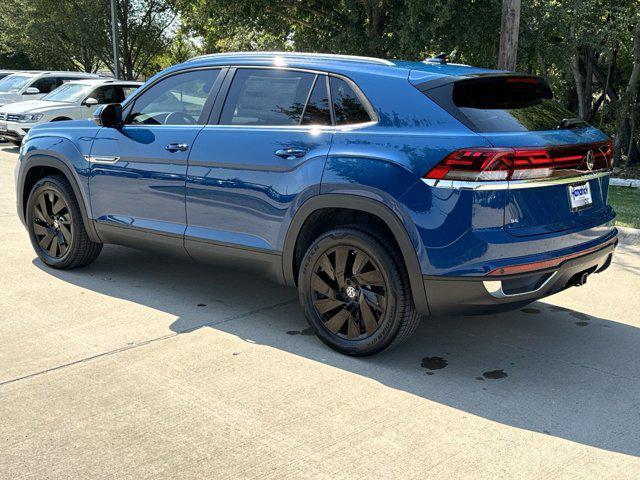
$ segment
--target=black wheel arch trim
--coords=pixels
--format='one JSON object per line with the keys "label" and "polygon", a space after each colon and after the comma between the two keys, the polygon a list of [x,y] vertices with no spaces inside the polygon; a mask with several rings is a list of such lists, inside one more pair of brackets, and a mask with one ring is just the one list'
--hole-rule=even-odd
{"label": "black wheel arch trim", "polygon": [[428,315],[430,312],[417,253],[406,229],[400,217],[384,204],[370,198],[349,194],[321,194],[311,198],[301,205],[295,214],[290,224],[285,237],[283,251],[283,275],[286,285],[295,286],[296,282],[293,265],[296,245],[299,234],[306,221],[315,211],[326,208],[345,208],[353,210],[357,210],[374,215],[383,220],[394,236],[399,247],[406,266],[415,307],[418,313]]}
{"label": "black wheel arch trim", "polygon": [[94,242],[101,243],[100,239],[95,228],[93,220],[89,216],[86,207],[85,200],[76,179],[68,165],[61,160],[55,157],[40,155],[33,155],[27,160],[23,170],[18,180],[17,191],[18,213],[23,224],[25,224],[25,207],[24,196],[25,180],[29,171],[34,168],[45,167],[50,167],[60,170],[69,182],[72,188],[78,202],[83,222],[89,238]]}

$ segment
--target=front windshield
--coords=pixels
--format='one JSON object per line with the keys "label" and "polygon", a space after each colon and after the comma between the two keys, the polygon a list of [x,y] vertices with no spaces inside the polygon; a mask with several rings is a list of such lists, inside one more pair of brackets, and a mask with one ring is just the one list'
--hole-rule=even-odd
{"label": "front windshield", "polygon": [[65,84],[54,90],[42,98],[42,100],[69,103],[74,103],[81,100],[91,91],[92,87],[91,85],[81,84]]}
{"label": "front windshield", "polygon": [[4,92],[15,91],[20,90],[29,80],[34,77],[22,75],[13,74],[15,75],[10,75],[1,80],[0,81],[0,91],[6,91]]}

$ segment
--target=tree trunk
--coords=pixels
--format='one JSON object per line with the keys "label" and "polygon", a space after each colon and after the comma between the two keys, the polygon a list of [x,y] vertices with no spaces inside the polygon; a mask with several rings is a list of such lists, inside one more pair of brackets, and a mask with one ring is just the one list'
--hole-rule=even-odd
{"label": "tree trunk", "polygon": [[628,156],[627,165],[634,163],[637,159],[633,154],[636,150],[633,135],[631,117],[635,114],[637,85],[640,77],[640,22],[638,22],[634,29],[633,68],[626,88],[620,101],[620,107],[618,119],[617,132],[615,140],[615,162],[619,163],[622,153],[626,153]]}
{"label": "tree trunk", "polygon": [[581,73],[580,68],[579,54],[577,52],[571,59],[571,69],[574,79],[576,89],[576,93],[578,101],[579,117],[586,120],[585,111],[585,91]]}
{"label": "tree trunk", "polygon": [[521,0],[502,0],[502,11],[499,52],[498,67],[500,69],[512,71],[516,70],[520,16],[521,4]]}

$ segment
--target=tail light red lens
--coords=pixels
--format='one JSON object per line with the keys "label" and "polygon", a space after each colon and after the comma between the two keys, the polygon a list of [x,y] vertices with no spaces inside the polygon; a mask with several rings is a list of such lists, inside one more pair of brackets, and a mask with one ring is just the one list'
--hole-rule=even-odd
{"label": "tail light red lens", "polygon": [[611,169],[613,160],[613,146],[611,141],[592,144],[543,148],[474,148],[457,150],[448,155],[442,161],[426,174],[425,178],[441,180],[486,181],[541,179],[554,176],[556,171],[571,170],[586,173],[590,171]]}

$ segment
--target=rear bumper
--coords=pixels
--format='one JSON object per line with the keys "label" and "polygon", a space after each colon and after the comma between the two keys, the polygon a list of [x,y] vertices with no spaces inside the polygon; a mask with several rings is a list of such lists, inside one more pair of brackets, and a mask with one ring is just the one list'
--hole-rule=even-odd
{"label": "rear bumper", "polygon": [[610,265],[617,242],[617,237],[607,241],[598,248],[591,248],[583,253],[574,254],[554,267],[514,275],[471,277],[443,277],[423,276],[431,315],[454,315],[485,314],[516,309],[541,298],[548,296],[578,284],[591,274],[603,271]]}

